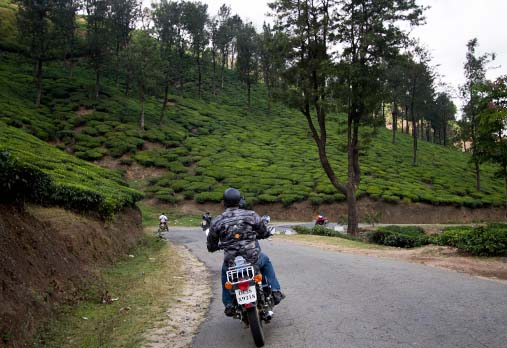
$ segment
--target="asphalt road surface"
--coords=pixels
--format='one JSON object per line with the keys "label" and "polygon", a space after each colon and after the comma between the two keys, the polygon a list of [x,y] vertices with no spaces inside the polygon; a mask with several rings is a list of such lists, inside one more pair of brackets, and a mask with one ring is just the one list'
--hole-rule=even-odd
{"label": "asphalt road surface", "polygon": [[[507,288],[506,284],[421,265],[372,257],[351,255],[292,244],[275,238],[261,241],[262,249],[272,260],[283,290],[288,297],[275,309],[275,316],[270,324],[264,325],[266,347],[298,347],[383,348],[412,347],[507,348]],[[185,245],[208,267],[212,277],[213,297],[208,315],[193,342],[193,347],[225,348],[232,347],[255,347],[249,329],[244,329],[240,321],[225,317],[221,300],[220,271],[223,254],[219,252],[211,254],[206,250],[204,233],[199,229],[184,229],[172,228],[166,237],[176,243]]]}

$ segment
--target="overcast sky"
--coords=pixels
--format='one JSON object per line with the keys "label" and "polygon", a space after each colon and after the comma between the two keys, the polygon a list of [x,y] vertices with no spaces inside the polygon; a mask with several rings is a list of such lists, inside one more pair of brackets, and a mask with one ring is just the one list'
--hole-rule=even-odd
{"label": "overcast sky", "polygon": [[[432,7],[424,13],[427,19],[426,24],[413,30],[412,36],[419,38],[433,56],[433,65],[438,65],[437,70],[442,76],[442,80],[456,89],[464,82],[463,71],[467,41],[475,37],[478,38],[479,46],[478,50],[479,54],[486,52],[495,52],[497,56],[496,60],[490,67],[499,67],[488,72],[488,77],[492,78],[507,74],[507,30],[505,29],[507,9],[507,0],[416,0],[419,4]],[[269,21],[265,14],[270,10],[267,5],[271,0],[200,0],[208,4],[210,15],[216,14],[222,3],[230,4],[233,13],[239,14],[242,18],[253,22],[260,31],[263,21]],[[455,103],[460,104],[457,99]]]}

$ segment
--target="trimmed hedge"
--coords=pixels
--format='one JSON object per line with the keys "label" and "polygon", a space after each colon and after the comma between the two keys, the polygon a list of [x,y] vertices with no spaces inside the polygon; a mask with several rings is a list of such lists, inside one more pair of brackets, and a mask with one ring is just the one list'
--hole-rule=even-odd
{"label": "trimmed hedge", "polygon": [[2,146],[0,150],[0,196],[5,200],[26,200],[44,204],[54,204],[80,211],[96,212],[105,217],[110,216],[124,207],[133,205],[143,197],[142,193],[126,186],[120,174],[108,170],[78,159],[20,130],[5,125],[0,122],[0,142]]}
{"label": "trimmed hedge", "polygon": [[454,227],[445,229],[436,239],[436,242],[441,245],[453,246],[463,251],[479,256],[507,256],[507,224],[490,224],[488,225],[475,228],[465,227]]}
{"label": "trimmed hedge", "polygon": [[375,231],[368,234],[368,241],[372,243],[389,246],[405,248],[411,248],[426,245],[431,243],[430,237],[425,234],[423,228],[412,226],[387,226],[379,228]]}
{"label": "trimmed hedge", "polygon": [[292,229],[294,229],[297,233],[304,234],[316,235],[333,237],[337,237],[345,239],[352,240],[360,241],[361,239],[357,237],[351,235],[338,232],[332,229],[321,226],[315,226],[311,228],[303,226],[293,226]]}

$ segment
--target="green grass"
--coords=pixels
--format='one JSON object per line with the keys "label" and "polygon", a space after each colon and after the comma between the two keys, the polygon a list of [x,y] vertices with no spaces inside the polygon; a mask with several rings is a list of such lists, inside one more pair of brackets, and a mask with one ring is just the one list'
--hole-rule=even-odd
{"label": "green grass", "polygon": [[200,215],[185,214],[179,211],[177,207],[169,208],[166,206],[155,206],[142,201],[137,203],[137,206],[141,209],[143,222],[143,226],[158,226],[159,222],[158,218],[163,211],[169,219],[169,227],[174,226],[192,226],[194,227],[199,226],[202,220],[202,216]]}
{"label": "green grass", "polygon": [[[101,347],[136,348],[140,346],[143,340],[142,336],[146,329],[155,325],[164,318],[167,307],[179,296],[180,284],[176,279],[181,276],[179,260],[173,249],[168,244],[163,243],[152,237],[146,237],[143,245],[132,251],[133,258],[127,258],[111,268],[103,269],[100,273],[100,282],[89,289],[84,299],[77,307],[69,308],[62,312],[57,319],[49,323],[48,329],[41,331],[32,347],[59,348],[63,347],[74,348],[97,348]],[[112,298],[119,299],[109,304],[101,304],[101,298],[106,289]],[[160,278],[168,281],[161,282]]]}
{"label": "green grass", "polygon": [[305,234],[299,235],[286,235],[276,236],[276,238],[280,238],[288,240],[292,240],[302,242],[312,243],[324,245],[328,245],[338,247],[350,248],[357,249],[370,249],[383,250],[392,249],[392,248],[380,245],[368,243],[356,240],[352,240],[340,238],[325,236]]}

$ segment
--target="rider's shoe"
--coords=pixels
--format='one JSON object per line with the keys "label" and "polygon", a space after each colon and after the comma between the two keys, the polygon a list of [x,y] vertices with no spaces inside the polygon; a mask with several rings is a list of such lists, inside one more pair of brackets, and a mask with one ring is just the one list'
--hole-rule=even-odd
{"label": "rider's shoe", "polygon": [[229,317],[233,317],[236,313],[236,311],[233,305],[226,305],[224,312],[225,315]]}
{"label": "rider's shoe", "polygon": [[272,292],[272,294],[275,306],[276,305],[278,305],[281,301],[283,299],[286,297],[280,290],[276,290]]}

